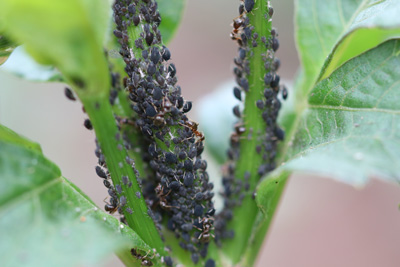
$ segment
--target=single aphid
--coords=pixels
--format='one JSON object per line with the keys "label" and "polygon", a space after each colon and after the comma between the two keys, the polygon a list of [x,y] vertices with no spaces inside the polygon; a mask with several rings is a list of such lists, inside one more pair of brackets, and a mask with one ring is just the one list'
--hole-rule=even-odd
{"label": "single aphid", "polygon": [[183,110],[181,110],[185,113],[189,112],[191,110],[192,106],[192,102],[188,101],[187,100],[183,107]]}
{"label": "single aphid", "polygon": [[121,196],[120,199],[120,206],[122,207],[126,205],[127,201],[126,197],[125,196]]}
{"label": "single aphid", "polygon": [[99,166],[97,166],[95,167],[96,173],[100,178],[107,179],[107,177],[106,172]]}
{"label": "single aphid", "polygon": [[278,39],[274,37],[272,40],[272,49],[276,52],[278,50],[279,46],[279,41]]}
{"label": "single aphid", "polygon": [[72,101],[76,101],[76,99],[71,89],[67,87],[65,87],[64,93],[67,98]]}
{"label": "single aphid", "polygon": [[84,124],[85,128],[89,129],[87,130],[92,130],[93,128],[91,121],[89,119],[85,119]]}
{"label": "single aphid", "polygon": [[241,91],[239,88],[235,87],[234,88],[233,92],[235,97],[235,98],[239,100],[240,101],[242,100]]}
{"label": "single aphid", "polygon": [[240,118],[241,117],[241,113],[240,110],[239,105],[235,105],[237,106],[234,106],[233,110],[233,114],[237,117]]}
{"label": "single aphid", "polygon": [[288,95],[288,91],[285,85],[284,87],[283,85],[282,90],[282,97],[285,101],[287,99]]}
{"label": "single aphid", "polygon": [[247,13],[248,11],[248,13],[252,11],[254,7],[255,3],[255,0],[245,0],[244,2],[244,6],[246,10]]}

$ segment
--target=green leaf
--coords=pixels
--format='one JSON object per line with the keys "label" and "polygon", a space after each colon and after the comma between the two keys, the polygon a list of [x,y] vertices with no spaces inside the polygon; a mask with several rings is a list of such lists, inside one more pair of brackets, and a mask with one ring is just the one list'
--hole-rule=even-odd
{"label": "green leaf", "polygon": [[26,49],[39,63],[56,67],[63,73],[67,80],[82,90],[81,94],[86,93],[107,94],[109,81],[108,67],[103,50],[103,44],[105,40],[105,35],[111,12],[108,0],[93,1],[87,0],[54,1],[48,0],[2,0],[0,4],[0,25],[3,25],[5,33],[11,38],[26,45]]}
{"label": "green leaf", "polygon": [[[340,0],[336,1],[328,0],[297,0],[296,24],[297,28],[297,44],[307,81],[303,88],[305,96],[309,91],[320,74],[320,80],[327,77],[337,68],[348,60],[378,45],[388,39],[400,37],[400,2],[396,0]],[[321,69],[325,62],[325,68]]]}
{"label": "green leaf", "polygon": [[16,46],[17,45],[4,36],[0,35],[0,65],[1,65],[7,60],[9,56],[12,52]]}
{"label": "green leaf", "polygon": [[169,43],[173,38],[177,30],[179,25],[182,18],[185,5],[185,0],[159,0],[157,1],[160,14],[162,18],[162,21],[159,27],[162,35],[163,41],[165,45]]}
{"label": "green leaf", "polygon": [[111,253],[127,251],[131,247],[136,247],[143,251],[150,251],[145,243],[129,228],[123,225],[115,218],[99,210],[90,199],[86,196],[74,185],[62,176],[58,167],[43,156],[38,145],[20,136],[3,126],[0,126],[0,177],[1,181],[0,194],[0,235],[2,240],[0,244],[0,255],[3,266],[77,266],[90,265],[94,266]]}
{"label": "green leaf", "polygon": [[307,109],[302,113],[298,127],[285,156],[286,163],[278,169],[285,170],[314,172],[319,174],[332,176],[341,181],[358,186],[365,184],[370,176],[374,176],[399,182],[400,150],[400,137],[399,133],[400,125],[400,44],[398,39],[386,43],[351,60],[338,69],[328,78],[320,82],[312,90],[308,100]]}
{"label": "green leaf", "polygon": [[0,69],[13,74],[19,77],[27,80],[44,82],[47,81],[62,81],[63,79],[62,75],[52,66],[41,65],[34,60],[26,51],[23,46],[19,46],[13,51],[8,59],[0,68]]}
{"label": "green leaf", "polygon": [[400,150],[400,94],[400,40],[391,40],[347,62],[332,73],[332,75],[318,83],[312,90],[306,102],[296,107],[295,112],[287,112],[281,120],[283,126],[290,126],[288,136],[278,151],[280,166],[258,185],[256,200],[259,208],[258,221],[254,226],[253,231],[254,241],[249,243],[245,258],[249,262],[254,258],[262,243],[259,236],[265,236],[288,175],[293,171],[301,171],[330,177],[355,186],[362,186],[372,177],[378,177],[386,180],[399,182]]}

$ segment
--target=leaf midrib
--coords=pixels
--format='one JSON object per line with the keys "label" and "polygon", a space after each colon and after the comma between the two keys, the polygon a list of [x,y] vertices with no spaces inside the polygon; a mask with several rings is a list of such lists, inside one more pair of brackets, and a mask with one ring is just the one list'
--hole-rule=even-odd
{"label": "leaf midrib", "polygon": [[389,114],[396,115],[400,114],[400,110],[387,109],[377,108],[353,108],[345,106],[341,106],[321,105],[317,105],[309,104],[307,108],[310,109],[319,109],[338,110],[342,111],[359,112],[374,112],[385,113]]}
{"label": "leaf midrib", "polygon": [[[286,141],[281,151],[282,151],[281,155],[277,158],[277,164],[278,166],[284,162],[287,155],[288,150],[292,140],[297,131],[299,124],[301,120],[301,116],[306,109],[310,107],[307,100],[308,96],[311,91],[315,86],[317,81],[318,81],[318,77],[322,77],[323,73],[325,70],[324,66],[325,62],[321,67],[321,73],[313,78],[313,81],[307,90],[298,90],[305,93],[303,94],[299,94],[298,104],[296,107],[296,117],[291,130],[290,134],[286,137],[288,141]],[[355,19],[360,13],[364,8],[368,1],[369,0],[363,0],[359,5],[359,6],[347,23],[344,27],[330,53],[327,57],[327,60],[329,60],[330,55],[340,41],[343,37],[346,31],[354,21]],[[301,85],[303,86],[308,83],[303,81]],[[378,109],[377,108],[378,112],[382,109]],[[298,89],[303,89],[302,87]]]}
{"label": "leaf midrib", "polygon": [[5,212],[11,208],[18,205],[21,202],[30,198],[38,195],[48,188],[58,183],[64,182],[63,181],[61,176],[59,176],[45,183],[38,186],[31,190],[28,190],[19,195],[15,197],[11,200],[1,205],[0,210],[0,214],[4,213]]}

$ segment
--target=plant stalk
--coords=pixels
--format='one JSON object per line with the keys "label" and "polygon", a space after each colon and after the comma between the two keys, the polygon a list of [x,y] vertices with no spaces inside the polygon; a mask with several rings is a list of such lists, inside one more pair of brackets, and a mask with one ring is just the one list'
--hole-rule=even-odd
{"label": "plant stalk", "polygon": [[[235,231],[234,239],[226,241],[226,252],[234,264],[238,263],[241,259],[247,247],[248,243],[258,211],[256,203],[252,196],[261,177],[257,174],[259,166],[263,163],[262,155],[256,154],[256,148],[260,143],[257,137],[265,133],[265,123],[262,118],[262,111],[256,106],[255,102],[262,97],[265,86],[264,81],[264,76],[267,71],[264,66],[264,61],[262,55],[266,53],[266,49],[259,37],[257,40],[257,47],[250,46],[250,51],[249,62],[250,72],[248,76],[249,90],[246,94],[245,102],[245,106],[243,114],[243,119],[246,130],[243,136],[247,137],[251,133],[252,139],[243,138],[240,142],[240,157],[236,165],[235,177],[242,180],[246,171],[250,172],[250,187],[241,205],[234,209],[234,218],[227,227]],[[254,26],[254,32],[257,32],[259,36],[264,36],[268,39],[271,35],[271,22],[266,20],[264,15],[268,13],[268,1],[264,0],[255,1],[253,11],[247,14],[250,20],[250,25]]]}
{"label": "plant stalk", "polygon": [[[122,139],[117,140],[116,136],[119,132],[114,117],[108,98],[91,96],[93,97],[81,98],[82,102],[94,128],[98,142],[105,157],[106,164],[112,179],[114,186],[118,184],[122,187],[122,192],[119,196],[125,196],[127,201],[126,207],[129,207],[132,211],[132,215],[123,207],[124,214],[129,226],[151,247],[156,249],[161,255],[165,254],[163,243],[152,219],[148,214],[148,209],[143,197],[138,198],[135,192],[141,192],[141,190],[131,165],[126,162],[127,152],[123,145]],[[122,177],[127,175],[132,183],[131,187],[123,183]]]}

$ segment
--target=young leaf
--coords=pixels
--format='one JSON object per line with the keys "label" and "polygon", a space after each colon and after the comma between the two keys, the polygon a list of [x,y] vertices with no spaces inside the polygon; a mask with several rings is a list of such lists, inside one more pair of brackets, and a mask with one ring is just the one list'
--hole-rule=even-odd
{"label": "young leaf", "polygon": [[[328,77],[334,70],[348,60],[378,45],[386,40],[400,37],[400,18],[398,15],[400,12],[400,5],[399,1],[393,0],[384,0],[380,1],[370,0],[342,0],[338,1],[324,0],[297,0],[296,25],[297,23],[297,44],[302,63],[303,68],[308,81],[304,88],[308,91],[320,74],[320,79]],[[325,67],[320,70],[326,60]]]}
{"label": "young leaf", "polygon": [[112,252],[118,252],[122,255],[127,255],[127,251],[133,246],[143,251],[149,251],[149,247],[129,228],[119,223],[117,219],[100,211],[88,197],[61,175],[59,168],[43,156],[38,145],[18,135],[0,124],[0,175],[1,179],[0,196],[0,234],[2,238],[0,245],[0,255],[3,265],[10,266],[18,266],[22,265],[37,266],[85,265],[97,263]]}
{"label": "young leaf", "polygon": [[[62,81],[63,79],[62,75],[53,67],[39,64],[21,47],[16,48],[13,52],[15,45],[3,36],[0,36],[0,65],[7,60],[7,64],[3,64],[2,69],[24,79],[35,81],[51,81]],[[159,10],[162,17],[162,22],[160,26],[160,30],[163,36],[164,44],[168,44],[172,39],[178,28],[179,23],[182,18],[185,4],[185,0],[176,0],[170,1],[163,0],[158,1]],[[112,38],[113,42],[109,42],[109,56],[114,60],[114,58],[121,59],[117,48],[118,44],[114,43],[114,39],[115,39],[111,28],[104,24],[104,30],[110,28],[108,34]],[[123,73],[123,61],[119,60],[118,62],[121,66],[121,73]],[[100,27],[98,27],[100,33]]]}
{"label": "young leaf", "polygon": [[107,23],[109,23],[110,8],[107,0],[95,1],[82,1],[78,0],[62,1],[38,0],[34,1],[24,0],[5,0],[0,2],[0,24],[4,26],[4,30],[8,36],[26,45],[26,49],[39,63],[56,66],[72,84],[81,89],[82,93],[89,94],[94,91],[98,94],[106,94],[108,89],[104,85],[109,83],[108,67],[103,50],[103,44],[105,36]]}
{"label": "young leaf", "polygon": [[[262,239],[267,231],[284,186],[291,171],[301,171],[314,172],[321,175],[329,176],[356,186],[364,185],[371,176],[399,182],[398,167],[400,161],[398,128],[399,129],[400,110],[398,91],[400,87],[400,45],[399,40],[392,40],[347,62],[326,79],[317,84],[312,90],[307,102],[307,107],[301,115],[294,137],[291,141],[291,145],[280,151],[285,162],[258,185],[256,200],[260,209],[258,219],[253,228],[253,234],[254,238],[250,240],[245,256],[246,263],[251,263],[262,243]],[[289,116],[284,119],[290,120],[294,118]]]}
{"label": "young leaf", "polygon": [[400,123],[400,97],[398,93],[400,88],[400,44],[398,40],[393,40],[385,43],[374,49],[351,60],[338,69],[328,78],[320,82],[312,90],[307,103],[308,107],[302,114],[299,125],[291,145],[285,155],[285,163],[280,169],[310,171],[325,175],[333,176],[340,180],[357,186],[362,185],[372,176],[398,181],[398,168],[400,161],[400,151],[398,130]]}
{"label": "young leaf", "polygon": [[16,46],[14,43],[4,36],[0,35],[0,65],[2,65],[8,58]]}
{"label": "young leaf", "polygon": [[185,5],[185,0],[158,0],[158,6],[160,14],[162,18],[161,24],[160,24],[159,28],[161,32],[163,38],[163,42],[165,46],[171,41],[175,34],[178,28],[180,21],[182,18]]}
{"label": "young leaf", "polygon": [[24,79],[34,81],[39,81],[43,82],[48,81],[62,81],[63,79],[62,75],[52,66],[48,66],[42,65],[36,62],[26,51],[23,46],[19,46],[12,52],[8,59],[0,68],[0,69],[13,74]]}

